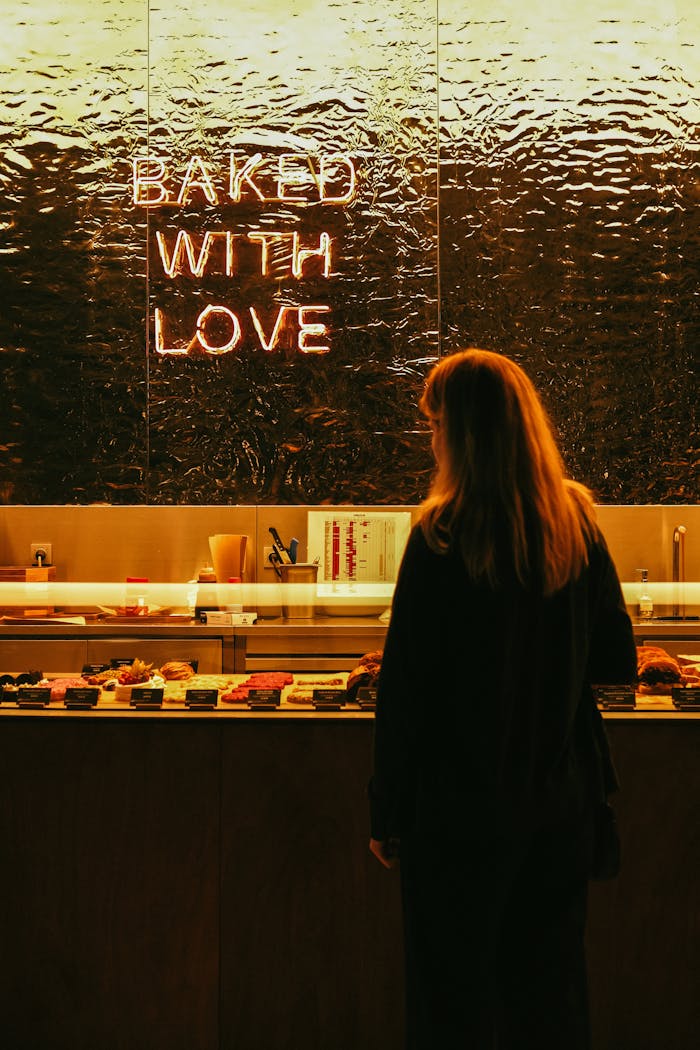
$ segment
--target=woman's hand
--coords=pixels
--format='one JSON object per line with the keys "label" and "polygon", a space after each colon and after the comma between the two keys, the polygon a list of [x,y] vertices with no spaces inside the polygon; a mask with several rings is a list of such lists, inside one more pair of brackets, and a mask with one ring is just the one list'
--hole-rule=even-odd
{"label": "woman's hand", "polygon": [[395,838],[391,838],[387,840],[379,840],[371,838],[369,845],[370,850],[385,868],[391,869],[397,866],[399,861],[399,840]]}

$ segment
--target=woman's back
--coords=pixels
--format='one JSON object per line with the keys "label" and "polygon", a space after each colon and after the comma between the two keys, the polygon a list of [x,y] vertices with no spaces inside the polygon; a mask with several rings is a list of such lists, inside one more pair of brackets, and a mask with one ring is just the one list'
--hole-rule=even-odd
{"label": "woman's back", "polygon": [[[627,682],[634,673],[634,647],[615,572],[602,539],[590,547],[590,564],[575,580],[548,598],[512,580],[497,587],[471,580],[457,551],[439,555],[429,549],[419,526],[411,535],[397,589],[394,613],[384,653],[380,686],[383,707],[401,704],[404,721],[413,712],[418,784],[423,805],[431,806],[430,793],[440,791],[432,806],[436,815],[461,809],[470,796],[482,806],[510,806],[514,812],[549,807],[555,796],[561,805],[580,805],[582,793],[591,790],[593,756],[577,752],[578,739],[585,751],[591,732],[576,734],[577,722],[593,714],[588,682]],[[377,730],[381,741],[382,709]]]}

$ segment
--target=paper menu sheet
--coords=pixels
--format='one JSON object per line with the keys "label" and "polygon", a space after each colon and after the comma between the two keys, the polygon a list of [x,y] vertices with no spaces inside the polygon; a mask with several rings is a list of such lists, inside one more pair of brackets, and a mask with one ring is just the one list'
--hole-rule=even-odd
{"label": "paper menu sheet", "polygon": [[399,566],[411,527],[411,512],[352,512],[310,511],[308,515],[308,547],[310,558],[319,558],[318,584],[391,583],[395,581]]}

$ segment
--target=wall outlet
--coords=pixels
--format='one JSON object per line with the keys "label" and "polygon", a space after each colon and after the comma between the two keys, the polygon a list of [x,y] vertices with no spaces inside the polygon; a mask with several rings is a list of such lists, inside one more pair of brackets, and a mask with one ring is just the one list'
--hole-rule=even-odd
{"label": "wall outlet", "polygon": [[30,556],[31,564],[35,566],[39,565],[39,556],[41,556],[41,565],[48,565],[53,564],[52,543],[48,542],[36,542],[30,544]]}
{"label": "wall outlet", "polygon": [[265,545],[263,549],[264,559],[263,569],[273,571],[274,567],[270,560],[270,556],[274,549],[271,545],[269,546]]}

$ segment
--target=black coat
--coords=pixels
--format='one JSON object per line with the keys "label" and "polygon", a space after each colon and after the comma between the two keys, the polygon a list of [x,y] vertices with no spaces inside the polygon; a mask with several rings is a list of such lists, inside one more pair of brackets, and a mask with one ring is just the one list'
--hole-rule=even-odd
{"label": "black coat", "polygon": [[470,580],[458,553],[439,555],[429,549],[419,525],[411,532],[398,577],[378,685],[373,779],[370,784],[372,836],[379,839],[401,836],[414,829],[458,836],[497,822],[504,830],[565,818],[618,787],[602,723],[591,693],[590,685],[633,683],[636,679],[636,649],[617,574],[601,534],[590,547],[588,567],[577,580],[547,599],[514,583],[497,589]]}

